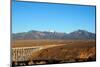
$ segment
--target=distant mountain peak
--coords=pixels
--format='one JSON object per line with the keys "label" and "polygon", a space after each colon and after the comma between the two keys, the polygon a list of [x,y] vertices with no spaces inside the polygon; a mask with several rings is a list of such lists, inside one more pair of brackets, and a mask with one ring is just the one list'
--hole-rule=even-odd
{"label": "distant mountain peak", "polygon": [[79,30],[74,31],[69,34],[81,34],[86,33],[90,33],[92,32],[87,32],[89,31],[79,29]]}
{"label": "distant mountain peak", "polygon": [[27,39],[25,40],[30,39],[95,39],[95,34],[87,31],[85,30],[79,30],[81,29],[74,31],[68,34],[66,33],[58,32],[54,32],[54,33],[50,31],[46,32],[48,31],[39,31],[33,30],[23,33],[18,34],[18,33],[12,35],[12,39],[16,39],[14,40],[19,39],[23,39],[21,40]]}
{"label": "distant mountain peak", "polygon": [[77,32],[89,32],[85,30],[78,29],[78,30],[75,31]]}

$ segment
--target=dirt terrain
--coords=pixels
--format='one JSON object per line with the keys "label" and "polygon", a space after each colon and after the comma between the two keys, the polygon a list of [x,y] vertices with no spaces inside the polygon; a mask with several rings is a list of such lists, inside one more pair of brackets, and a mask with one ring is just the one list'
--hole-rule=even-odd
{"label": "dirt terrain", "polygon": [[[93,40],[16,40],[18,41],[13,41],[12,44],[12,49],[16,48],[35,47],[39,47],[37,50],[32,52],[31,57],[29,57],[29,59],[27,63],[28,64],[21,64],[24,65],[29,65],[40,64],[44,64],[59,63],[74,62],[78,62],[91,61],[95,61],[96,59],[96,42]],[[17,63],[17,65],[21,65],[19,64]],[[13,64],[15,64],[14,61]]]}

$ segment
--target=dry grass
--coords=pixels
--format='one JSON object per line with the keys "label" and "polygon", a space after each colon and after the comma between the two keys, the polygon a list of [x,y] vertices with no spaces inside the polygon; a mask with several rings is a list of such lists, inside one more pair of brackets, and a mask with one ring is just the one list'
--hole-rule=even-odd
{"label": "dry grass", "polygon": [[[12,41],[12,45],[11,46],[12,46],[12,48],[16,48],[16,47],[32,47],[32,46],[59,45],[59,44],[77,44],[77,47],[78,45],[81,45],[82,47],[85,46],[85,44],[88,44],[89,43],[89,46],[92,46],[91,43],[94,43],[95,44],[95,41],[94,40],[15,40],[15,41]],[[74,45],[72,45],[72,47],[75,47]],[[77,44],[77,43],[81,43],[81,44]],[[83,46],[82,44],[84,44]],[[70,47],[71,45],[69,45]],[[88,45],[87,45],[88,46]]]}
{"label": "dry grass", "polygon": [[[93,59],[95,57],[96,53],[95,42],[91,41],[88,41],[84,42],[86,41],[82,42],[84,41],[81,42],[77,41],[77,42],[68,43],[68,44],[60,46],[52,47],[53,48],[44,49],[40,51],[38,51],[34,53],[33,52],[33,57],[30,59],[39,60],[48,60],[52,59],[57,60],[69,60],[81,58],[82,59],[86,59],[87,57],[87,59],[93,55],[94,56]],[[60,45],[59,43],[58,45]]]}
{"label": "dry grass", "polygon": [[[60,45],[62,46],[56,46],[40,50],[32,53],[32,57],[30,57],[30,61],[36,62],[34,61],[36,60],[43,60],[43,63],[45,63],[44,60],[62,60],[60,61],[61,63],[66,62],[70,62],[85,61],[92,61],[96,60],[96,42],[93,40],[20,40],[22,41],[18,40],[20,41],[13,41],[12,44],[12,48],[25,47],[39,46],[43,45],[41,46],[57,45]],[[61,45],[62,44],[66,44],[65,45]]]}

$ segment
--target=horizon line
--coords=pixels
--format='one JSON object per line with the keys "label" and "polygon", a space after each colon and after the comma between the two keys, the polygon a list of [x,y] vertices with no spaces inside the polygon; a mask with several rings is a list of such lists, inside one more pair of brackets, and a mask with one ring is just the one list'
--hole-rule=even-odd
{"label": "horizon line", "polygon": [[31,30],[20,32],[12,32],[13,34],[22,33],[26,33],[32,31],[45,32],[53,32],[64,33],[68,33],[66,34],[76,31],[81,30],[93,33],[95,34],[96,32],[97,31],[93,32],[83,29],[79,29],[69,32],[65,32],[53,30],[49,29],[50,30],[43,30],[45,31],[41,30]]}

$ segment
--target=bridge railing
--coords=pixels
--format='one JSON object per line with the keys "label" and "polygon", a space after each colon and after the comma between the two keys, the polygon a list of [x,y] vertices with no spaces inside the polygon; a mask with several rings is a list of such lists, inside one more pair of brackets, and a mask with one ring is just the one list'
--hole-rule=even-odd
{"label": "bridge railing", "polygon": [[37,47],[24,47],[22,48],[12,48],[12,61],[26,61],[30,60],[30,58],[33,52],[39,48]]}

